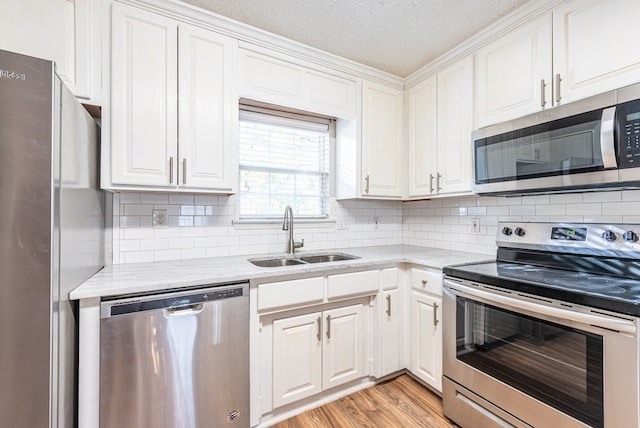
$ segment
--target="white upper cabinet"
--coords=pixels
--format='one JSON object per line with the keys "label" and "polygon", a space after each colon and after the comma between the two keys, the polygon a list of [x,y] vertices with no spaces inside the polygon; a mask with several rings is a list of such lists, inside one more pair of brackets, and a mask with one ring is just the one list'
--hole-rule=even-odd
{"label": "white upper cabinet", "polygon": [[178,116],[179,130],[179,155],[180,163],[178,169],[182,172],[178,178],[179,186],[191,188],[225,189],[232,191],[236,185],[238,173],[237,151],[238,103],[236,81],[233,77],[236,62],[237,40],[186,24],[179,24],[178,68],[180,77],[178,86],[179,102]]}
{"label": "white upper cabinet", "polygon": [[403,177],[404,173],[403,164],[403,91],[380,84],[367,81],[363,83],[361,162],[361,196],[401,198],[403,191]]}
{"label": "white upper cabinet", "polygon": [[107,189],[190,190],[208,192],[234,193],[237,184],[237,152],[235,142],[238,106],[236,87],[233,77],[237,47],[236,40],[152,12],[114,2],[111,9],[110,48],[105,60],[110,66],[105,78],[105,88],[110,88],[110,103],[105,103],[103,114],[103,126],[102,187]]}
{"label": "white upper cabinet", "polygon": [[551,53],[552,45],[552,18],[550,13],[504,36],[479,50],[475,55],[476,99],[475,111],[477,128],[522,116],[552,105],[552,84],[551,80],[552,72]]}
{"label": "white upper cabinet", "polygon": [[[164,186],[175,185],[177,162],[177,44],[178,23],[170,18],[114,2],[112,9],[111,48],[111,104],[105,114],[105,125],[110,131],[110,138],[105,142],[110,143],[111,177],[110,182],[117,185]],[[108,183],[102,181],[103,187],[110,187]]]}
{"label": "white upper cabinet", "polygon": [[508,120],[558,105],[611,90],[640,81],[640,51],[633,42],[636,38],[636,17],[640,15],[640,3],[636,0],[571,0],[563,3],[551,12],[503,36],[476,52],[476,128]]}
{"label": "white upper cabinet", "polygon": [[357,79],[340,75],[340,73],[330,74],[246,49],[240,49],[240,96],[254,100],[336,117],[350,119],[356,117]]}
{"label": "white upper cabinet", "polygon": [[438,170],[437,147],[437,76],[434,76],[407,90],[408,130],[408,197],[414,197],[431,196],[436,194],[436,182]]}
{"label": "white upper cabinet", "polygon": [[409,165],[408,194],[410,198],[430,196],[464,194],[470,192],[472,171],[471,158],[471,134],[473,123],[473,61],[470,56],[453,64],[434,76],[408,90],[408,161]]}
{"label": "white upper cabinet", "polygon": [[0,17],[0,44],[2,49],[55,61],[57,73],[74,94],[84,102],[99,105],[100,89],[99,46],[99,0],[24,0],[3,2]]}
{"label": "white upper cabinet", "polygon": [[554,88],[556,101],[563,103],[590,96],[640,81],[640,49],[638,45],[638,25],[637,20],[640,15],[640,0],[574,0],[565,2],[553,12],[553,59],[555,76],[561,78],[559,87]]}

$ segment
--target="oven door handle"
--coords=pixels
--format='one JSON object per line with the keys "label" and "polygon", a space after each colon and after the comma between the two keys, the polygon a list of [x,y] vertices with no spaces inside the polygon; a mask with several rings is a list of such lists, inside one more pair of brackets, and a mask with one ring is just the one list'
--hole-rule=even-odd
{"label": "oven door handle", "polygon": [[633,321],[609,317],[602,315],[587,314],[549,306],[543,304],[531,302],[510,297],[495,293],[468,287],[450,280],[445,280],[445,285],[450,286],[452,290],[460,292],[467,295],[481,299],[483,303],[492,303],[526,311],[532,314],[536,314],[545,315],[563,320],[571,321],[635,335],[636,333],[636,327]]}

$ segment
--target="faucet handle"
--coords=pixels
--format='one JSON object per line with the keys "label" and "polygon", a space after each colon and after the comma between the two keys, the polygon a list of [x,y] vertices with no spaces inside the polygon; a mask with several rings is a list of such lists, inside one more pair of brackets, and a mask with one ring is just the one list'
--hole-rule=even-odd
{"label": "faucet handle", "polygon": [[301,242],[294,242],[293,244],[295,249],[296,248],[302,248],[304,245],[304,239],[302,239]]}

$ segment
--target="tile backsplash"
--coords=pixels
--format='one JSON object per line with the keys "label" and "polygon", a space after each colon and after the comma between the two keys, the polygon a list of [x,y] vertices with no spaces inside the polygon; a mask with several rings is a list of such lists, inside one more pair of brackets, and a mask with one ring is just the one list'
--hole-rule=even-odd
{"label": "tile backsplash", "polygon": [[[332,201],[330,205],[330,216],[333,221],[307,224],[297,221],[294,229],[296,242],[303,238],[305,251],[401,244],[425,246],[495,255],[495,241],[498,220],[640,223],[640,190],[515,197],[480,197],[474,196],[443,198],[411,202],[366,200]],[[148,192],[125,192],[113,194],[112,241],[112,259],[113,264],[198,258],[245,254],[285,253],[288,233],[282,230],[280,222],[263,225],[234,224],[236,197]],[[168,228],[152,228],[152,209],[166,209],[168,217]],[[479,220],[479,230],[474,234],[471,224],[473,219]]]}

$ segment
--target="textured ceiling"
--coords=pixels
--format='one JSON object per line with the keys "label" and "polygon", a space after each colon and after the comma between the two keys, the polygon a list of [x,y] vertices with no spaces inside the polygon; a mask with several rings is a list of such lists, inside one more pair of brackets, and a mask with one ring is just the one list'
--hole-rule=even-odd
{"label": "textured ceiling", "polygon": [[250,25],[308,45],[399,76],[405,77],[505,15],[531,0],[182,0],[189,3]]}

